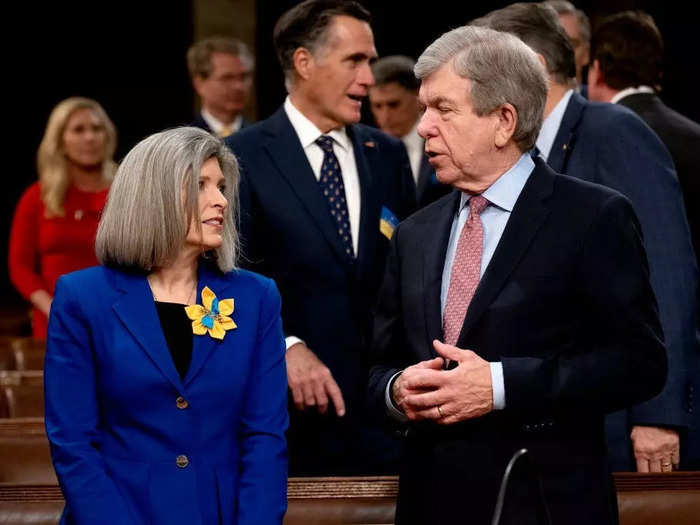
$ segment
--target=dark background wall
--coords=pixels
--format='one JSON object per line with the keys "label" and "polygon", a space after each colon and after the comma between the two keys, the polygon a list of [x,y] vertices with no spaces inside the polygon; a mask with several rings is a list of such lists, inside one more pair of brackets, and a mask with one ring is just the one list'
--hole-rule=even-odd
{"label": "dark background wall", "polygon": [[[697,39],[696,34],[700,27],[698,20],[681,7],[681,3],[657,0],[574,0],[574,4],[588,14],[593,24],[604,15],[628,9],[642,9],[650,13],[655,19],[665,40],[667,64],[665,86],[663,97],[667,103],[696,121],[700,121],[700,107],[694,103],[693,95],[697,85],[698,75],[696,71]],[[406,0],[359,0],[372,12],[375,43],[379,55],[404,54],[417,58],[424,49],[438,36],[492,10],[508,5],[513,2],[501,0],[477,0],[457,2],[442,0],[422,3],[420,8],[409,8]],[[291,0],[279,0],[274,2],[258,0],[257,29],[259,117],[263,118],[270,115],[284,98],[281,72],[275,58],[271,35],[275,22],[284,11],[299,2]]]}
{"label": "dark background wall", "polygon": [[[4,14],[6,25],[15,27],[12,37],[5,36],[5,85],[6,99],[4,152],[6,169],[0,216],[0,241],[6,247],[10,221],[16,201],[23,190],[36,179],[35,154],[51,108],[63,98],[74,95],[93,97],[102,103],[119,130],[118,160],[140,139],[155,131],[191,121],[194,104],[184,57],[193,37],[193,12],[207,10],[207,0],[159,0],[139,1],[127,0],[120,2],[64,2],[45,5],[13,3]],[[408,8],[409,2],[394,0],[368,0],[361,2],[371,10],[377,49],[380,55],[401,53],[417,57],[426,46],[440,34],[490,10],[507,5],[507,1],[431,2],[420,8]],[[664,96],[667,103],[699,122],[700,111],[692,96],[697,84],[695,60],[697,21],[675,3],[673,10],[664,1],[600,0],[581,0],[575,3],[595,20],[601,15],[629,8],[645,9],[654,16],[666,41],[668,62]],[[271,32],[280,14],[298,2],[289,0],[258,0],[256,49],[258,66],[256,76],[257,108],[252,108],[259,118],[266,118],[279,106],[284,96],[282,76],[272,48]],[[6,252],[0,263],[0,303],[14,303],[19,301],[6,276]],[[233,10],[239,2],[231,0]]]}
{"label": "dark background wall", "polygon": [[[0,243],[6,248],[11,218],[16,202],[24,189],[36,180],[35,157],[51,109],[64,98],[77,95],[90,97],[100,101],[118,129],[118,161],[138,141],[149,134],[167,127],[188,123],[192,117],[193,100],[185,63],[185,53],[192,40],[192,2],[183,0],[138,2],[127,0],[118,2],[62,2],[25,5],[15,2],[4,19],[7,25],[16,26],[15,37],[5,44],[5,88],[6,98],[4,156],[12,170],[4,175],[0,217]],[[0,263],[0,305],[19,301],[7,277],[7,253],[5,248]]]}

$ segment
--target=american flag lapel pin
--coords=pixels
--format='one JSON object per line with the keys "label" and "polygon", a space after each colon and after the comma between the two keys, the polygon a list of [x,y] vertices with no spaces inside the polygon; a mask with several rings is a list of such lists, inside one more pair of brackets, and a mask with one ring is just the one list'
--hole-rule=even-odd
{"label": "american flag lapel pin", "polygon": [[364,143],[365,146],[370,148],[374,148],[375,146],[375,142],[373,141],[368,141]]}

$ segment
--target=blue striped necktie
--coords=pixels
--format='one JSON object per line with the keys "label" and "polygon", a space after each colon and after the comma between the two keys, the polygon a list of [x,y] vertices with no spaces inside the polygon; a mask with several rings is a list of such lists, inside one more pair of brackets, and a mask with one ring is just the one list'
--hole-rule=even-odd
{"label": "blue striped necktie", "polygon": [[348,209],[342,175],[338,160],[333,149],[333,139],[327,135],[323,135],[315,141],[323,151],[324,155],[319,182],[320,187],[326,200],[332,218],[345,252],[349,259],[354,259],[354,252],[350,227]]}

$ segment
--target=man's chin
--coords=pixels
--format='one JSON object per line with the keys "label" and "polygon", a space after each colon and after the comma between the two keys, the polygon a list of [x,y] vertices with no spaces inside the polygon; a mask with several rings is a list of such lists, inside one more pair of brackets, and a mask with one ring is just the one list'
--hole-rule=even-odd
{"label": "man's chin", "polygon": [[452,185],[459,179],[458,175],[455,171],[448,168],[436,168],[435,173],[437,179],[441,184],[448,185]]}

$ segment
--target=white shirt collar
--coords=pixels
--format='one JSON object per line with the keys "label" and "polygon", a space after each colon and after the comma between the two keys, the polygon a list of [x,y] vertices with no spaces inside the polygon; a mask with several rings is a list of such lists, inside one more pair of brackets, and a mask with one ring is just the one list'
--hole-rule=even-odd
{"label": "white shirt collar", "polygon": [[[315,141],[324,134],[302,113],[293,105],[289,96],[287,96],[283,105],[285,112],[291,123],[304,149],[315,143]],[[327,132],[326,135],[330,136],[341,148],[349,152],[352,148],[352,144],[350,139],[347,134],[345,126]]]}
{"label": "white shirt collar", "polygon": [[654,90],[651,86],[644,85],[633,87],[629,87],[622,90],[615,94],[610,101],[612,103],[617,103],[623,98],[630,95],[642,93],[652,94],[656,92]]}
{"label": "white shirt collar", "polygon": [[[219,134],[222,129],[228,125],[219,120],[210,113],[206,109],[202,108],[201,113],[202,117],[205,121],[209,127],[214,133]],[[243,115],[239,114],[230,125],[232,132],[238,131],[241,127],[243,119]]]}
{"label": "white shirt collar", "polygon": [[573,89],[569,89],[546,118],[544,120],[537,140],[536,145],[541,155],[547,160],[559,129],[565,112],[570,99],[573,93]]}
{"label": "white shirt collar", "polygon": [[421,138],[417,131],[418,122],[417,120],[415,124],[409,133],[402,137],[402,140],[406,146],[407,150],[412,151],[416,149],[423,150],[424,146],[424,142],[422,136]]}

